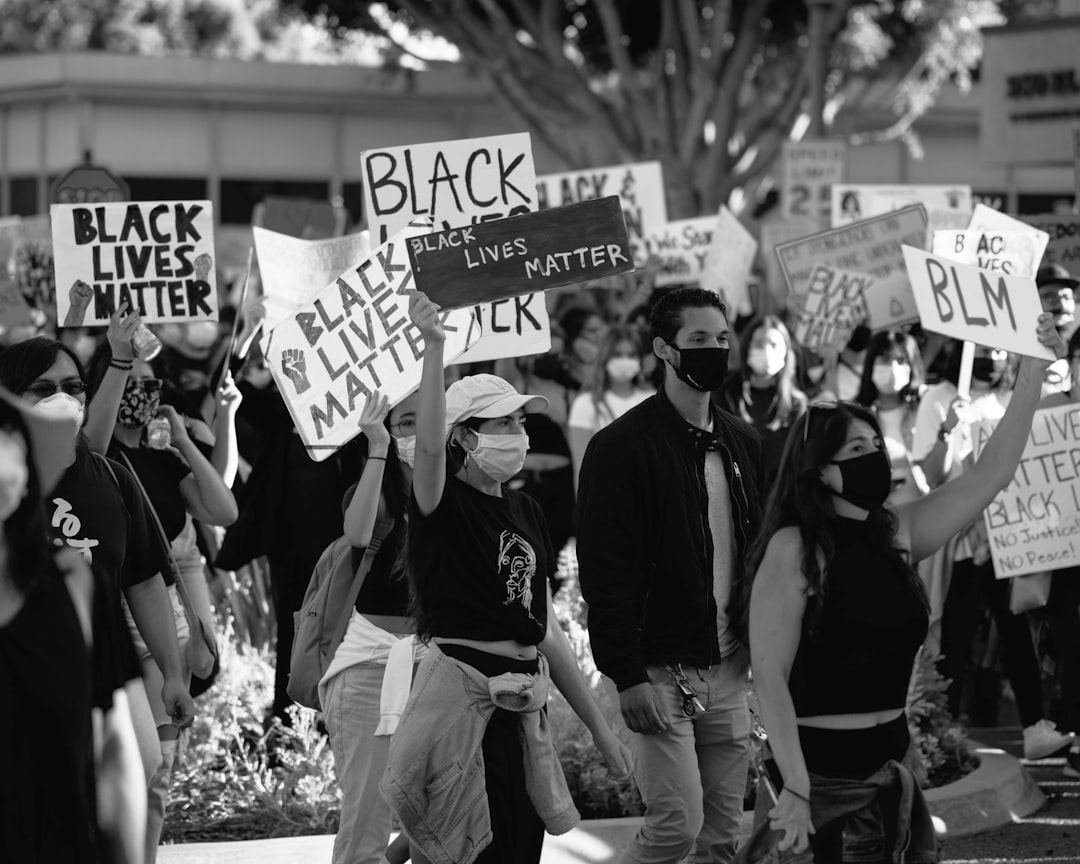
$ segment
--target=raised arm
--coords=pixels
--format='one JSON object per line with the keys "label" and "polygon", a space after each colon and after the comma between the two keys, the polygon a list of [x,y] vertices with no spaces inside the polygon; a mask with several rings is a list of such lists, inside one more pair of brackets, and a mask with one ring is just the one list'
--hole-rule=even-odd
{"label": "raised arm", "polygon": [[111,317],[107,333],[107,339],[111,355],[110,362],[87,410],[87,420],[84,430],[93,451],[102,454],[107,452],[112,439],[119,408],[134,357],[132,338],[141,321],[137,314],[127,314],[128,303],[122,302]]}
{"label": "raised arm", "polygon": [[236,385],[230,372],[227,371],[217,391],[216,409],[214,419],[214,442],[210,460],[212,465],[227,486],[231,489],[235,482],[240,460],[236,426],[236,416],[243,399],[242,393]]}
{"label": "raised arm", "polygon": [[420,292],[411,292],[409,314],[424,339],[424,358],[416,414],[417,435],[413,475],[413,490],[420,513],[428,516],[438,507],[444,491],[446,476],[446,414],[444,372],[443,368],[445,335],[440,321],[439,308]]}
{"label": "raised arm", "polygon": [[187,511],[196,519],[209,525],[228,526],[238,519],[238,508],[233,494],[220,475],[191,439],[183,420],[173,407],[162,405],[159,413],[169,420],[173,445],[192,471],[180,482],[180,491],[185,501]]}
{"label": "raised arm", "polygon": [[379,511],[382,482],[386,467],[386,458],[391,444],[390,435],[383,423],[389,410],[388,399],[377,391],[369,398],[361,413],[359,425],[368,442],[368,451],[357,487],[347,508],[344,518],[344,534],[353,547],[366,548],[371,541]]}
{"label": "raised arm", "polygon": [[797,852],[804,850],[808,841],[807,834],[812,832],[809,804],[810,781],[799,739],[796,714],[788,684],[790,673],[800,641],[803,616],[806,605],[805,593],[806,583],[802,575],[802,545],[797,528],[784,528],[772,537],[754,580],[749,609],[749,633],[754,684],[770,747],[784,781],[784,789],[772,814],[774,828],[784,831],[781,850],[794,845]]}
{"label": "raised arm", "polygon": [[[926,558],[944,545],[949,538],[980,516],[998,492],[1011,482],[1024,450],[1041,394],[1042,382],[1049,360],[1025,357],[1020,364],[1017,381],[1006,412],[974,466],[955,479],[943,485],[929,495],[899,507],[900,530],[908,535],[913,563]],[[1055,329],[1051,315],[1044,314],[1039,317],[1038,335],[1041,343],[1055,350],[1058,356],[1064,356],[1065,346]]]}

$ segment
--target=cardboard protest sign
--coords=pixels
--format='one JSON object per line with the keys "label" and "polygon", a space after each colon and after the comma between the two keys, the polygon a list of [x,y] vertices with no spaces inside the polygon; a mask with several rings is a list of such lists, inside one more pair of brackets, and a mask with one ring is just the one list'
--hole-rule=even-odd
{"label": "cardboard protest sign", "polygon": [[[516,134],[424,144],[363,152],[364,204],[373,243],[380,243],[421,215],[433,219],[435,230],[448,230],[538,210],[536,179],[529,134]],[[543,295],[505,301],[498,310],[484,306],[475,310],[484,336],[457,362],[476,362],[543,352],[550,346],[550,322]]]}
{"label": "cardboard protest sign", "polygon": [[340,273],[364,260],[369,255],[370,245],[368,232],[321,240],[304,240],[254,226],[253,233],[261,277],[265,314],[264,327],[269,331],[298,308],[308,302]]}
{"label": "cardboard protest sign", "polygon": [[981,345],[1029,356],[1055,360],[1054,352],[1037,341],[1036,331],[1042,308],[1033,278],[1006,275],[998,271],[985,271],[905,245],[902,251],[924,329]]}
{"label": "cardboard protest sign", "polygon": [[[378,390],[394,404],[417,388],[421,376],[424,340],[408,316],[408,292],[414,285],[405,245],[410,238],[431,232],[430,222],[421,220],[400,232],[358,265],[340,274],[314,298],[263,336],[262,348],[272,374],[310,457],[317,462],[323,460],[360,433],[356,420],[374,391]],[[459,356],[480,333],[470,311],[443,312],[447,359]]]}
{"label": "cardboard protest sign", "polygon": [[1008,216],[980,203],[975,206],[968,226],[968,230],[986,233],[1001,233],[1010,232],[1027,233],[1033,235],[1035,239],[1034,253],[1034,265],[1037,270],[1050,238],[1048,233],[1034,228],[1018,219]]}
{"label": "cardboard protest sign", "polygon": [[175,201],[171,202],[125,202],[91,205],[52,205],[51,212],[59,327],[106,325],[119,303],[126,302],[148,323],[217,321],[218,299],[215,261],[212,204],[208,201]]}
{"label": "cardboard protest sign", "polygon": [[444,309],[456,309],[632,271],[632,256],[619,197],[610,197],[409,239],[408,250],[417,288]]}
{"label": "cardboard protest sign", "polygon": [[638,264],[644,263],[644,236],[648,233],[660,229],[667,221],[666,199],[661,164],[655,161],[544,175],[536,178],[539,209],[546,209],[614,195],[619,196],[624,211],[626,228]]}
{"label": "cardboard protest sign", "polygon": [[[1080,405],[1064,405],[1036,412],[1022,457],[1012,482],[996,496],[984,513],[996,577],[1003,578],[1076,566],[1080,563]],[[973,446],[976,457],[980,456],[997,423],[983,421],[972,428]]]}
{"label": "cardboard protest sign", "polygon": [[832,227],[838,227],[920,203],[926,209],[930,231],[967,228],[972,209],[972,193],[969,185],[927,185],[905,184],[886,186],[862,184],[835,184],[832,188]]}
{"label": "cardboard protest sign", "polygon": [[307,240],[330,238],[337,234],[339,216],[333,205],[328,201],[309,199],[268,196],[254,208],[253,225],[278,233]]}
{"label": "cardboard protest sign", "polygon": [[845,179],[847,162],[847,146],[843,140],[804,140],[800,141],[785,141],[783,151],[783,168],[780,199],[782,218],[786,220],[820,217],[829,218],[831,207],[831,189],[834,184],[842,183]]}
{"label": "cardboard protest sign", "polygon": [[841,352],[847,345],[853,332],[866,318],[865,297],[875,280],[871,275],[819,265],[813,270],[807,290],[804,294],[794,337],[798,343],[815,352],[826,346]]}
{"label": "cardboard protest sign", "polygon": [[1080,273],[1080,214],[1052,214],[1024,217],[1023,221],[1035,229],[1048,233],[1048,245],[1043,255],[1042,264],[1060,264],[1074,273]]}
{"label": "cardboard protest sign", "polygon": [[798,308],[799,298],[789,294],[788,286],[775,251],[778,246],[817,234],[827,226],[827,220],[804,219],[793,221],[779,221],[765,222],[761,224],[760,247],[761,259],[765,273],[767,289],[775,300],[778,307],[783,308],[791,301],[793,310]]}
{"label": "cardboard protest sign", "polygon": [[716,217],[700,217],[669,222],[659,230],[649,234],[643,239],[648,255],[660,258],[655,286],[663,287],[681,283],[695,283],[700,282],[717,227]]}
{"label": "cardboard protest sign", "polygon": [[1034,278],[1038,263],[1037,248],[1041,245],[1033,232],[993,232],[962,230],[934,231],[932,249],[934,254],[984,270],[1000,271],[1009,275],[1016,275]]}
{"label": "cardboard protest sign", "polygon": [[918,320],[918,313],[904,267],[902,244],[923,248],[927,245],[927,220],[924,208],[920,204],[776,246],[776,255],[791,294],[801,298],[817,265],[822,264],[837,268],[868,274],[874,277],[873,287],[865,296],[869,324],[875,331]]}
{"label": "cardboard protest sign", "polygon": [[432,219],[436,230],[446,230],[538,210],[536,179],[529,134],[518,134],[458,140],[365,151],[362,155],[364,206],[373,243],[381,243],[417,217],[426,216]]}
{"label": "cardboard protest sign", "polygon": [[721,205],[717,219],[712,244],[708,251],[701,279],[702,287],[719,294],[730,308],[739,314],[746,315],[752,314],[754,309],[749,290],[749,285],[758,247],[756,238],[725,205]]}

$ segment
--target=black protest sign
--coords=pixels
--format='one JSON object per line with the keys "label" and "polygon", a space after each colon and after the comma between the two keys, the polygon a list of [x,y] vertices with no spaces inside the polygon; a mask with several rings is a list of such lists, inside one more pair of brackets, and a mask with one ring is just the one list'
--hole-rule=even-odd
{"label": "black protest sign", "polygon": [[634,262],[618,195],[409,239],[409,255],[417,287],[445,309],[463,308],[631,271]]}
{"label": "black protest sign", "polygon": [[122,302],[148,323],[218,320],[218,312],[212,204],[208,201],[112,203],[92,205],[52,205],[51,214],[58,320],[61,327],[104,325]]}

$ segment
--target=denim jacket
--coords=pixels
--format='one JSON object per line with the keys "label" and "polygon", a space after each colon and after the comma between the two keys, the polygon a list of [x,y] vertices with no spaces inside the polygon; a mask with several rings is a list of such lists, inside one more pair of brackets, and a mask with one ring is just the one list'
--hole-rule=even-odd
{"label": "denim jacket", "polygon": [[550,682],[547,661],[541,653],[537,674],[508,673],[490,679],[470,666],[446,655],[433,642],[425,659],[420,663],[405,712],[390,744],[387,769],[379,788],[396,814],[408,839],[419,847],[432,864],[469,864],[491,843],[493,835],[486,793],[482,743],[487,725],[496,707],[520,713],[527,792],[548,833],[557,835],[569,831],[581,820],[572,800],[554,748],[545,708]]}
{"label": "denim jacket", "polygon": [[[837,819],[845,819],[843,838],[843,864],[889,861],[895,864],[937,864],[941,859],[941,851],[927,804],[918,782],[909,767],[917,757],[913,745],[900,763],[892,759],[864,781],[810,775],[811,823],[816,826],[823,826]],[[803,853],[779,852],[776,847],[782,834],[770,828],[768,812],[773,806],[767,794],[763,794],[760,785],[752,832],[736,858],[739,864],[812,864],[813,854],[809,848]],[[894,838],[893,848],[886,849],[887,837]]]}

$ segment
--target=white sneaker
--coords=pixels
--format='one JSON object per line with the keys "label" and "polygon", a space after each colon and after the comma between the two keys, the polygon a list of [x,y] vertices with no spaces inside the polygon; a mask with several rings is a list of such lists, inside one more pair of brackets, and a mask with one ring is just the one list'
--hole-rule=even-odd
{"label": "white sneaker", "polygon": [[1023,730],[1024,752],[1024,758],[1030,760],[1037,760],[1049,757],[1074,742],[1074,733],[1064,733],[1057,731],[1056,726],[1053,722],[1043,719]]}

